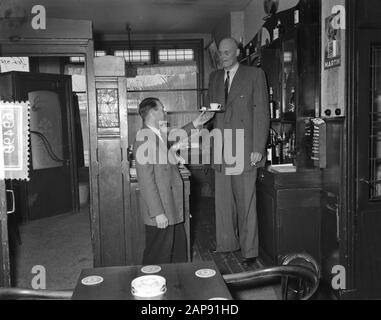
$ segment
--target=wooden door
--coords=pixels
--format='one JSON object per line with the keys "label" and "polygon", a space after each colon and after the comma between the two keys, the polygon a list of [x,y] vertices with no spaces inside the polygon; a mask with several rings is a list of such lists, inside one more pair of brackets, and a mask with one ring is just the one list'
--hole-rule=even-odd
{"label": "wooden door", "polygon": [[[1,243],[0,248],[1,252],[0,253],[0,287],[10,287],[11,284],[10,273],[9,246],[8,237],[7,207],[5,201],[0,201],[0,239]],[[5,194],[5,182],[2,180],[0,180],[0,194]]]}
{"label": "wooden door", "polygon": [[355,253],[356,266],[355,271],[355,280],[358,291],[361,298],[381,298],[381,196],[381,30],[360,30],[359,35],[358,83],[357,118],[357,189],[356,236]]}
{"label": "wooden door", "polygon": [[26,183],[13,183],[19,194],[20,203],[17,204],[26,211],[22,213],[24,219],[33,220],[78,210],[77,162],[76,164],[74,124],[71,96],[71,80],[70,76],[48,74],[22,73],[13,73],[12,89],[11,100],[29,100],[31,105],[30,116],[31,143],[30,168],[30,181]]}

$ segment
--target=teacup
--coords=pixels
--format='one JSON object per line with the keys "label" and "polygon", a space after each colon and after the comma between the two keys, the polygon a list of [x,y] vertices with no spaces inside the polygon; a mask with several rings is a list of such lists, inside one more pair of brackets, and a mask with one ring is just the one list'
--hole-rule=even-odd
{"label": "teacup", "polygon": [[221,104],[217,103],[211,103],[210,105],[210,109],[212,110],[216,110],[216,111],[221,109]]}

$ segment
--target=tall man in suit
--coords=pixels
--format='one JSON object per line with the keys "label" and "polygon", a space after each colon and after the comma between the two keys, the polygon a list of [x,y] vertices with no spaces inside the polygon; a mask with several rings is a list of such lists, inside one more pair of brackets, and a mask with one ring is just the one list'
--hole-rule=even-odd
{"label": "tall man in suit", "polygon": [[[184,227],[183,196],[183,182],[177,165],[179,161],[175,152],[169,146],[167,133],[162,124],[166,124],[166,113],[163,104],[157,98],[147,98],[139,104],[139,113],[143,120],[143,128],[136,134],[135,149],[135,154],[138,182],[140,189],[140,210],[144,220],[146,232],[146,245],[143,258],[143,264],[161,264],[186,262],[186,239]],[[192,129],[199,129],[215,115],[202,113],[199,117],[182,128],[186,133],[185,137],[189,135]]]}
{"label": "tall man in suit", "polygon": [[[269,108],[267,84],[264,72],[259,68],[240,65],[238,61],[239,52],[237,40],[230,38],[226,38],[219,43],[219,52],[223,69],[212,73],[209,82],[208,97],[209,103],[221,103],[224,107],[225,113],[217,114],[214,120],[214,129],[227,130],[232,130],[233,136],[233,150],[240,142],[243,149],[243,169],[234,172],[224,160],[222,164],[213,164],[215,171],[215,198],[216,220],[216,252],[233,252],[241,249],[245,264],[252,265],[258,256],[258,235],[256,201],[256,191],[257,169],[265,164],[265,151],[269,130]],[[243,140],[235,139],[238,129],[244,130]],[[220,149],[222,155],[225,149],[232,146],[227,146],[228,141],[224,140]]]}

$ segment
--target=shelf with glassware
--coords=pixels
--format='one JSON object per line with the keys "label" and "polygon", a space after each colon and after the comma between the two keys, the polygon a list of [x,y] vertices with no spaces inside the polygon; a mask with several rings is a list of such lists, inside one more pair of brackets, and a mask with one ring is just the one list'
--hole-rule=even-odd
{"label": "shelf with glassware", "polygon": [[298,169],[313,168],[308,158],[308,150],[303,146],[305,131],[305,121],[315,117],[318,100],[317,78],[318,73],[317,58],[318,50],[316,38],[318,29],[316,25],[297,25],[286,33],[281,32],[286,29],[281,27],[282,21],[275,26],[281,30],[275,33],[277,39],[262,46],[255,44],[255,39],[247,46],[248,54],[241,62],[262,68],[266,73],[269,91],[269,109],[271,120],[267,156],[269,164],[294,164]]}
{"label": "shelf with glassware", "polygon": [[316,116],[316,109],[319,104],[318,79],[318,56],[319,52],[318,41],[319,28],[317,15],[313,13],[318,11],[318,2],[302,0],[294,7],[268,17],[260,30],[246,46],[241,48],[240,61],[245,64],[260,67],[265,71],[267,77],[269,92],[271,122],[267,152],[268,164],[293,164],[300,170],[314,168],[308,156],[309,150],[304,146],[305,140],[305,123]]}

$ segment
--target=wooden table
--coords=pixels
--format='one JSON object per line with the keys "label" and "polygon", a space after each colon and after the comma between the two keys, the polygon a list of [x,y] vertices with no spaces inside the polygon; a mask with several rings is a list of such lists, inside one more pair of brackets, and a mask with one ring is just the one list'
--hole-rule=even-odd
{"label": "wooden table", "polygon": [[[162,270],[156,274],[164,277],[167,282],[167,292],[160,300],[207,300],[213,298],[224,298],[232,301],[230,293],[215,263],[212,261],[210,262],[192,263],[161,265]],[[142,266],[132,266],[130,267],[113,267],[90,269],[86,269],[82,271],[73,294],[72,299],[77,300],[137,300],[131,293],[131,283],[135,278],[146,275],[141,270]],[[104,279],[102,283],[96,285],[88,286],[82,284],[81,280],[89,276],[100,276]],[[201,269],[214,269],[217,273],[213,278],[200,278],[195,275],[195,272]]]}

